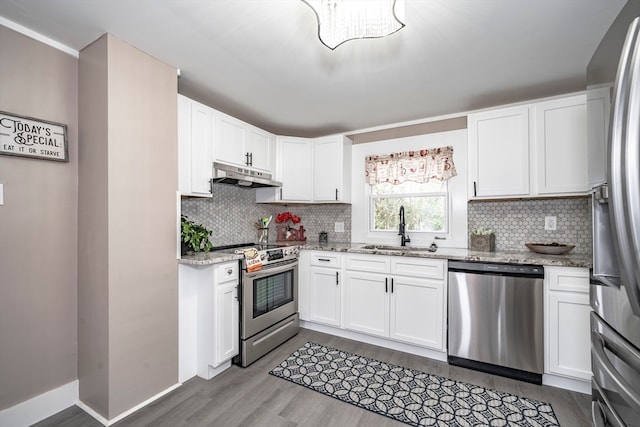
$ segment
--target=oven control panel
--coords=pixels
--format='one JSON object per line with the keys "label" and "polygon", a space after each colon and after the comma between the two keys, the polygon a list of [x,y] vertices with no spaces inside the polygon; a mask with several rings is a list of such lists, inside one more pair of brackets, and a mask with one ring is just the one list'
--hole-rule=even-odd
{"label": "oven control panel", "polygon": [[277,261],[281,260],[297,258],[299,254],[299,249],[296,245],[291,247],[282,247],[273,249],[269,249],[265,250],[266,257],[266,261]]}

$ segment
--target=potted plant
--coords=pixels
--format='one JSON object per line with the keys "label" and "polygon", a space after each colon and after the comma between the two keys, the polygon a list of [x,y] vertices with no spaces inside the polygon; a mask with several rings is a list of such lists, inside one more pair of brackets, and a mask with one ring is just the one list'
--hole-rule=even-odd
{"label": "potted plant", "polygon": [[493,231],[489,229],[482,227],[471,230],[470,235],[470,249],[473,251],[480,251],[493,252],[495,249],[495,236]]}
{"label": "potted plant", "polygon": [[208,229],[201,224],[197,224],[190,220],[185,215],[181,215],[181,229],[182,255],[190,251],[197,252],[202,251],[206,252],[210,251],[213,246],[209,238],[212,234],[212,231]]}

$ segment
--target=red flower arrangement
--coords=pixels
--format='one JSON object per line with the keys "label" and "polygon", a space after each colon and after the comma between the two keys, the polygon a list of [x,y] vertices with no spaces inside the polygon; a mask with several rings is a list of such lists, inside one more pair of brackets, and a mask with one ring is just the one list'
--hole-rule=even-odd
{"label": "red flower arrangement", "polygon": [[282,224],[277,227],[278,231],[277,238],[278,241],[305,241],[307,237],[304,237],[304,228],[301,224],[298,229],[292,227],[291,224],[297,224],[301,222],[301,218],[287,211],[277,214],[275,223]]}
{"label": "red flower arrangement", "polygon": [[276,215],[276,223],[286,223],[287,227],[291,227],[290,226],[289,222],[296,224],[300,222],[301,218],[295,215],[293,215],[288,211],[280,213]]}

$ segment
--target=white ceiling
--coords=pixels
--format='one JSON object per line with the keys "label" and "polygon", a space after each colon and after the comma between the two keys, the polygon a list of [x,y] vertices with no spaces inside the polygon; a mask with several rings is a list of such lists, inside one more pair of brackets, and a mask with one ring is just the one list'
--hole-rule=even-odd
{"label": "white ceiling", "polygon": [[626,1],[622,0],[406,0],[406,28],[387,38],[350,41],[331,51],[318,41],[315,16],[309,7],[298,0],[0,0],[0,16],[79,51],[106,32],[180,69],[179,92],[279,135],[318,136],[440,116],[502,104],[582,90],[585,86],[585,68],[598,43]]}

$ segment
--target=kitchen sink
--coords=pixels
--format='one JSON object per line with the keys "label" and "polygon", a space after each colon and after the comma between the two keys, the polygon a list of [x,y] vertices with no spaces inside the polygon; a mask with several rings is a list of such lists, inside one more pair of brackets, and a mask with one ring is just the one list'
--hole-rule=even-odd
{"label": "kitchen sink", "polygon": [[434,252],[436,251],[435,247],[433,250],[431,247],[418,247],[404,246],[382,245],[365,245],[360,247],[360,249],[367,250],[393,251],[402,252],[410,252],[421,251]]}

